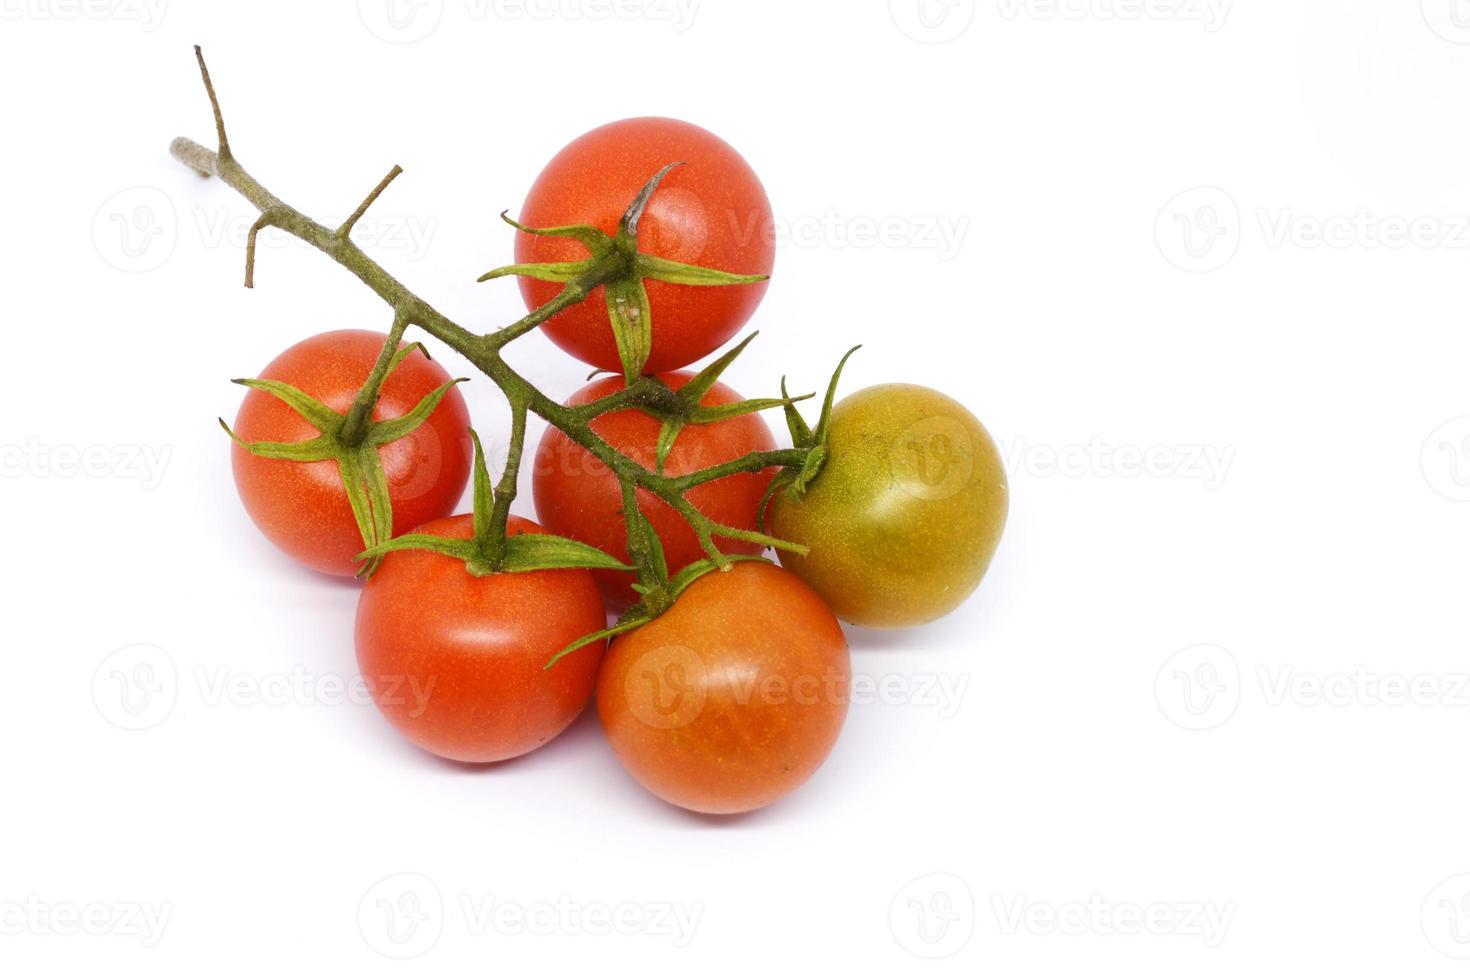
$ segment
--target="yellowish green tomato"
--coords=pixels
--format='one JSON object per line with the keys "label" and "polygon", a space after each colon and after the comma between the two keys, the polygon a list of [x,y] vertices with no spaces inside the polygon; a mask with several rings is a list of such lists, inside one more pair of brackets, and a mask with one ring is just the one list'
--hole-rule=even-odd
{"label": "yellowish green tomato", "polygon": [[1001,539],[1008,508],[1008,485],[1000,452],[982,424],[963,406],[940,392],[913,384],[885,384],[858,391],[835,405],[831,416],[827,462],[799,499],[789,488],[776,493],[769,506],[769,525],[777,537],[809,546],[807,557],[782,551],[781,562],[819,593],[839,619],[865,627],[897,627],[924,624],[951,612],[979,586]]}

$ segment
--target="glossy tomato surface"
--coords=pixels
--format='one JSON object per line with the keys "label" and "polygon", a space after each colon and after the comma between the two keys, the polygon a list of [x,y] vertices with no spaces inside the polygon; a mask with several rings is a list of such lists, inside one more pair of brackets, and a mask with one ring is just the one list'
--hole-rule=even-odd
{"label": "glossy tomato surface", "polygon": [[766,806],[801,786],[828,757],[845,720],[851,680],[848,648],[840,626],[817,595],[791,573],[765,562],[739,562],[729,572],[714,572],[696,581],[663,616],[613,641],[596,682],[598,711],[610,744],[629,773],[647,789],[673,805],[704,813],[737,813]]}
{"label": "glossy tomato surface", "polygon": [[962,405],[939,392],[916,385],[890,384],[863,389],[833,407],[828,461],[802,498],[794,501],[786,490],[775,494],[767,514],[775,536],[809,546],[808,556],[782,552],[781,562],[817,590],[840,619],[862,626],[893,627],[924,624],[954,609],[978,587],[1000,542],[1008,510],[1008,485],[1000,452],[980,422]]}
{"label": "glossy tomato surface", "polygon": [[[281,550],[316,570],[342,576],[354,576],[364,546],[335,460],[305,463],[257,457],[235,443],[232,447],[232,467],[239,496],[256,526]],[[395,535],[454,511],[465,488],[470,469],[469,416],[462,396],[451,388],[425,423],[411,434],[379,449],[393,506]],[[368,377],[388,337],[373,331],[344,330],[320,334],[293,346],[273,360],[259,377],[289,383],[336,411],[345,413]],[[296,442],[316,437],[318,430],[276,396],[251,388],[246,394],[233,429],[245,441]],[[416,350],[386,379],[372,417],[377,421],[406,415],[428,394],[451,379],[444,369]]]}
{"label": "glossy tomato surface", "polygon": [[[359,667],[381,712],[408,740],[437,755],[462,762],[493,762],[522,755],[552,740],[578,716],[591,697],[605,641],[594,642],[566,656],[550,669],[542,669],[556,653],[578,638],[606,627],[603,603],[589,574],[582,568],[472,576],[461,561],[422,550],[390,553],[363,589],[356,617],[356,644]],[[472,536],[473,517],[461,515],[432,522],[420,529],[425,533],[464,538]],[[512,516],[507,528],[511,534],[537,531],[535,523]]]}
{"label": "glossy tomato surface", "polygon": [[[533,490],[538,520],[552,533],[573,538],[595,546],[625,562],[629,561],[621,486],[614,473],[589,452],[555,428],[548,428],[539,444],[535,460]],[[680,432],[665,463],[665,475],[680,476],[735,459],[752,452],[774,450],[772,431],[758,415],[750,414],[703,425],[688,425]],[[753,530],[757,527],[759,504],[774,473],[770,470],[732,475],[691,489],[685,498],[706,516],[727,526]],[[613,447],[649,469],[655,469],[660,421],[641,411],[633,409],[603,415],[591,423],[592,430]],[[706,555],[689,523],[664,501],[640,488],[639,505],[661,539],[670,575]],[[610,603],[621,608],[636,600],[631,573],[599,570],[593,572]],[[604,377],[582,388],[568,400],[571,405],[585,404],[624,389],[622,377]],[[742,401],[740,394],[717,381],[701,401],[709,407]],[[716,542],[727,554],[759,554],[760,545],[717,537]],[[677,391],[694,375],[681,371],[659,375],[663,382]]]}
{"label": "glossy tomato surface", "polygon": [[[663,180],[639,223],[639,248],[646,254],[738,274],[771,274],[775,258],[771,207],[756,173],[728,143],[696,125],[668,118],[641,117],[610,123],[585,134],[561,150],[541,171],[524,204],[518,220],[532,227],[593,225],[610,235],[644,184],[669,163],[684,162]],[[686,366],[720,347],[749,319],[766,291],[767,283],[709,287],[678,285],[649,280],[645,283],[652,314],[652,351],[644,369],[650,374]],[[622,372],[606,309],[604,291],[600,288],[585,301],[551,319],[542,329],[562,349],[595,367]],[[516,234],[516,263],[571,262],[588,256],[582,244],[566,239]],[[529,310],[545,304],[560,291],[561,285],[522,278],[519,285]]]}

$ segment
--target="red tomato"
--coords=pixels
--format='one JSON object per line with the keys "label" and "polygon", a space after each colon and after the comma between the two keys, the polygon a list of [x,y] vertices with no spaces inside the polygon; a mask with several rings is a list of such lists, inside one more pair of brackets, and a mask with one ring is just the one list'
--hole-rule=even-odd
{"label": "red tomato", "polygon": [[[538,175],[518,218],[523,224],[539,228],[578,224],[595,226],[611,236],[642,186],[668,163],[684,162],[663,180],[639,223],[639,251],[659,257],[737,274],[770,274],[774,261],[773,221],[769,201],[755,172],[729,144],[698,126],[669,118],[645,117],[610,123],[585,134],[561,150]],[[686,366],[722,346],[749,319],[766,291],[767,282],[727,286],[684,286],[649,280],[645,282],[652,316],[652,349],[644,370],[652,374]],[[551,319],[541,328],[562,349],[591,365],[621,373],[621,364],[611,330],[601,287],[585,301]],[[573,240],[516,234],[516,263],[564,262],[587,258],[587,249]],[[522,278],[519,285],[529,310],[545,304],[559,292],[562,285]]]}
{"label": "red tomato", "polygon": [[[551,533],[582,540],[626,562],[629,558],[620,482],[610,469],[559,430],[548,428],[537,449],[532,489],[538,518]],[[679,434],[665,462],[665,475],[681,476],[755,452],[776,449],[771,431],[757,414],[749,414],[704,425],[687,425]],[[774,470],[732,475],[691,489],[685,498],[709,518],[726,526],[756,530],[759,506]],[[660,421],[641,411],[630,409],[601,416],[590,424],[594,432],[616,449],[648,468],[655,468]],[[641,489],[638,493],[642,512],[648,517],[663,545],[670,575],[706,555],[687,521],[661,499]],[[595,569],[593,574],[611,603],[622,608],[637,600],[631,573]],[[621,376],[598,379],[570,396],[569,405],[585,404],[625,388]],[[702,405],[723,405],[743,400],[738,393],[717,381],[705,395]],[[759,545],[716,537],[716,543],[729,554],[759,554],[763,549]],[[677,391],[694,376],[683,371],[659,375],[662,381]]]}
{"label": "red tomato", "polygon": [[[237,490],[252,520],[279,549],[319,571],[346,576],[355,575],[364,545],[335,461],[304,463],[258,457],[234,443],[231,459]],[[393,506],[394,535],[453,512],[467,483],[471,456],[467,431],[470,419],[462,396],[451,388],[425,423],[411,434],[379,449]],[[388,338],[383,334],[359,329],[323,333],[295,345],[274,359],[259,377],[289,383],[338,412],[346,413],[367,378]],[[251,388],[245,397],[233,428],[246,441],[297,442],[317,436],[318,430],[276,396]],[[418,351],[406,358],[383,384],[372,418],[382,420],[403,416],[451,376]]]}
{"label": "red tomato", "polygon": [[[605,628],[607,618],[597,589],[586,569],[565,569],[472,576],[461,561],[427,551],[390,552],[363,589],[356,614],[356,644],[359,667],[381,712],[408,740],[439,756],[465,762],[494,762],[524,754],[550,741],[575,719],[590,699],[605,641],[596,641],[568,655],[548,670],[544,666],[559,651],[578,638]],[[434,521],[418,530],[447,537],[471,538],[474,520],[468,514]],[[539,531],[533,522],[512,516],[507,527],[511,534]]]}
{"label": "red tomato", "polygon": [[813,774],[829,754],[845,720],[850,686],[849,652],[841,628],[816,593],[789,572],[766,563],[744,562],[696,580],[663,616],[614,640],[601,666],[597,684],[598,711],[608,739],[626,769],[648,790],[676,806],[705,813],[734,813],[760,808],[793,791]]}

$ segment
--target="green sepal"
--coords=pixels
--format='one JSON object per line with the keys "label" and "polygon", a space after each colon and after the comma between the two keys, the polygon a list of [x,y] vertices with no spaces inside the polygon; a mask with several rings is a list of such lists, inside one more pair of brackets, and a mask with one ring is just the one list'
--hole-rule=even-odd
{"label": "green sepal", "polygon": [[666,557],[661,540],[647,517],[640,510],[631,516],[633,529],[639,536],[642,549],[647,555],[657,580],[661,582],[669,580]]}
{"label": "green sepal", "polygon": [[560,283],[569,283],[585,275],[595,267],[595,260],[587,259],[573,262],[534,263],[506,265],[492,270],[477,278],[478,283],[509,276],[521,276],[547,282]]}
{"label": "green sepal", "polygon": [[662,476],[667,457],[683,427],[684,423],[671,420],[667,420],[662,423],[657,439],[656,448],[656,472]]}
{"label": "green sepal", "polygon": [[849,359],[863,345],[855,345],[846,352],[841,359],[830,381],[825,397],[818,423],[814,433],[814,440],[817,445],[826,445],[835,395],[843,369]]}
{"label": "green sepal", "polygon": [[634,277],[611,281],[605,284],[606,304],[626,383],[631,386],[641,375],[651,350],[652,338],[652,321],[648,298],[642,279]]}
{"label": "green sepal", "polygon": [[757,335],[756,330],[730,350],[702,369],[677,392],[678,397],[690,407],[685,417],[665,419],[659,433],[656,448],[656,469],[661,475],[668,454],[688,418],[699,406],[703,398],[718,380],[722,373],[743,351]]}
{"label": "green sepal", "polygon": [[763,556],[739,554],[727,556],[727,566],[723,569],[711,559],[704,559],[691,563],[683,568],[670,582],[669,590],[675,600],[697,580],[713,572],[728,570],[729,565],[742,562],[758,562],[774,564]]}
{"label": "green sepal", "polygon": [[501,561],[493,565],[487,561],[475,539],[454,538],[418,533],[411,533],[394,538],[361,554],[361,559],[376,559],[393,552],[411,550],[427,551],[462,561],[470,574],[480,577],[501,573],[510,574],[557,569],[590,568],[631,571],[631,567],[595,547],[568,538],[537,533],[521,533],[508,536],[505,542],[505,554]]}
{"label": "green sepal", "polygon": [[813,392],[792,398],[758,398],[717,406],[701,406],[695,409],[689,421],[692,424],[708,424],[732,418],[780,407],[789,407],[795,403],[816,397]]}
{"label": "green sepal", "polygon": [[472,491],[473,535],[477,542],[483,542],[491,532],[490,526],[493,513],[494,489],[488,471],[487,461],[480,438],[474,428],[470,426],[469,431],[473,446]]}
{"label": "green sepal", "polygon": [[606,629],[582,636],[558,652],[544,665],[543,669],[550,669],[564,657],[588,645],[601,640],[607,640],[645,625],[650,619],[640,619],[628,620],[625,616],[612,626]]}
{"label": "green sepal", "polygon": [[768,485],[758,506],[757,519],[757,527],[763,530],[767,527],[766,516],[770,503],[777,493],[794,483],[796,475],[792,470],[782,469],[773,478]]}
{"label": "green sepal", "polygon": [[416,352],[421,353],[426,360],[433,361],[432,355],[423,343],[416,341],[400,346],[390,358],[385,376],[389,376],[411,355]]}
{"label": "green sepal", "polygon": [[613,248],[613,239],[596,227],[588,225],[572,225],[533,229],[509,217],[507,212],[501,212],[501,219],[523,233],[543,237],[567,238],[580,242],[590,253],[591,258],[576,261],[516,264],[499,267],[479,277],[478,283],[509,276],[522,276],[548,282],[567,283],[584,276],[596,266],[598,258],[608,253]]}
{"label": "green sepal", "polygon": [[290,384],[273,380],[234,378],[233,383],[270,394],[285,403],[321,432],[334,434],[344,417],[316,399]]}
{"label": "green sepal", "polygon": [[621,571],[634,571],[631,566],[591,545],[565,537],[538,533],[511,534],[505,541],[506,551],[500,570],[507,572],[521,572],[568,568],[603,569]]}
{"label": "green sepal", "polygon": [[451,388],[461,383],[467,382],[469,378],[456,378],[439,386],[424,397],[413,410],[397,418],[375,422],[370,426],[366,444],[374,446],[381,446],[398,440],[410,434],[426,422]]}
{"label": "green sepal", "polygon": [[[812,431],[794,408],[788,405],[787,419],[795,447],[809,450],[805,463],[791,483],[791,493],[799,496],[805,492],[810,484],[819,474],[826,461],[828,454],[827,447],[831,418],[836,392],[842,372],[848,360],[863,345],[855,345],[843,355],[829,383],[816,429]],[[785,395],[785,382],[783,378],[782,390]]]}
{"label": "green sepal", "polygon": [[639,276],[673,284],[693,286],[722,286],[751,284],[769,280],[769,276],[765,274],[737,274],[678,262],[652,255],[640,253],[635,259],[634,268]]}
{"label": "green sepal", "polygon": [[736,345],[701,370],[683,386],[678,391],[692,406],[698,406],[704,397],[713,387],[724,372],[740,355],[758,335],[760,331],[753,331]]}
{"label": "green sepal", "polygon": [[[629,608],[613,626],[581,637],[561,650],[550,659],[543,669],[549,669],[566,656],[592,643],[602,640],[607,640],[642,627],[657,618],[640,603]],[[696,581],[708,574],[723,570],[712,560],[706,559],[691,563],[669,582],[668,591],[671,600],[675,600]],[[751,555],[735,555],[728,558],[729,563],[748,561],[772,563],[764,557]]]}
{"label": "green sepal", "polygon": [[460,560],[468,563],[476,558],[476,549],[473,540],[458,538],[451,538],[420,533],[411,533],[392,538],[358,555],[359,560],[374,560],[394,552],[413,550],[424,550]]}
{"label": "green sepal", "polygon": [[230,437],[234,441],[249,452],[260,457],[298,462],[314,462],[337,458],[336,442],[331,436],[322,435],[295,443],[272,442],[268,441],[250,442],[238,436],[221,417],[219,424]]}
{"label": "green sepal", "polygon": [[[793,441],[793,446],[797,448],[809,448],[813,442],[813,435],[810,428],[792,403],[786,407],[785,415],[789,431]],[[784,397],[788,395],[785,376],[781,381],[781,390]]]}
{"label": "green sepal", "polygon": [[[393,522],[389,492],[386,477],[376,446],[364,446],[342,452],[338,459],[339,471],[359,531],[368,551],[392,537]],[[371,558],[357,573],[363,576],[371,575],[378,565],[377,559]]]}
{"label": "green sepal", "polygon": [[806,492],[810,484],[820,473],[828,457],[828,450],[826,444],[822,443],[811,447],[805,463],[796,477],[793,484],[793,493],[798,497]]}
{"label": "green sepal", "polygon": [[555,237],[572,239],[581,243],[594,255],[607,250],[612,245],[613,239],[598,228],[588,225],[570,225],[545,228],[534,228],[523,224],[509,217],[508,211],[503,211],[500,216],[501,220],[524,233],[542,237]]}

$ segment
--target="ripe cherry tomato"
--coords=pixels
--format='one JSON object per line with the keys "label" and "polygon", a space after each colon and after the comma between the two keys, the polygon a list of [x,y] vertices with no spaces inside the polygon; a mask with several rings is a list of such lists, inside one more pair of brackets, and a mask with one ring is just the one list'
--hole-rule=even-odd
{"label": "ripe cherry tomato", "polygon": [[786,490],[776,492],[767,514],[775,536],[809,546],[807,557],[782,552],[781,562],[812,586],[842,620],[863,626],[890,627],[924,624],[954,609],[977,588],[999,544],[1008,510],[1008,486],[1001,455],[981,423],[959,403],[936,391],[915,385],[891,384],[866,388],[843,399],[832,410],[828,461],[802,497],[794,501]]}
{"label": "ripe cherry tomato", "polygon": [[[645,254],[737,274],[770,274],[775,257],[771,207],[756,173],[728,143],[696,125],[668,118],[645,117],[614,122],[588,132],[561,150],[541,171],[524,204],[518,220],[534,228],[592,224],[610,236],[642,186],[668,163],[684,162],[663,180],[639,223],[639,248]],[[687,286],[647,280],[646,288],[652,313],[652,347],[644,372],[655,373],[686,366],[722,346],[749,319],[766,291],[767,282],[726,286]],[[621,364],[610,326],[603,289],[599,288],[586,300],[551,319],[542,329],[562,349],[591,365],[621,373]],[[587,249],[568,239],[517,234],[515,251],[516,263],[564,262],[587,258]],[[519,285],[529,310],[544,304],[560,292],[561,285],[522,278]]]}
{"label": "ripe cherry tomato", "polygon": [[[548,428],[537,449],[532,489],[538,518],[550,532],[589,543],[625,562],[629,561],[621,487],[616,475],[580,445],[555,428]],[[679,434],[665,462],[664,473],[671,476],[683,475],[776,446],[770,429],[758,415],[750,414],[702,425],[687,425]],[[773,475],[772,470],[732,475],[691,489],[685,498],[709,518],[726,526],[756,530],[759,504]],[[638,409],[605,414],[591,423],[592,430],[613,447],[651,470],[655,467],[660,422]],[[670,575],[706,555],[688,522],[660,498],[639,489],[640,507],[661,539]],[[622,608],[636,601],[631,573],[595,569],[593,574],[610,602]],[[586,404],[625,388],[622,377],[603,377],[571,395],[570,405]],[[700,402],[708,407],[742,401],[740,394],[716,381]],[[728,554],[759,554],[760,545],[717,537],[715,542]],[[672,372],[658,377],[676,391],[694,376],[689,372]]]}
{"label": "ripe cherry tomato", "polygon": [[[465,762],[494,762],[524,754],[552,740],[578,716],[591,697],[605,641],[596,641],[569,654],[548,670],[544,666],[559,651],[580,637],[602,630],[607,622],[598,589],[584,568],[471,576],[462,561],[427,551],[390,552],[362,590],[356,621],[356,649],[361,672],[381,712],[410,741],[439,756]],[[418,530],[429,535],[471,538],[474,518],[461,515],[429,523]],[[506,529],[513,534],[540,530],[533,522],[512,516]]]}
{"label": "ripe cherry tomato", "polygon": [[[346,576],[355,575],[364,545],[335,461],[297,462],[254,456],[236,442],[231,453],[237,491],[254,523],[279,549],[319,571]],[[380,452],[392,502],[395,535],[453,511],[465,488],[470,468],[469,417],[462,395],[451,388],[426,422],[407,436],[381,447]],[[292,346],[269,364],[260,378],[287,382],[336,411],[346,413],[370,373],[388,337],[372,331],[344,330],[320,334]],[[319,435],[318,430],[276,396],[252,388],[244,397],[233,431],[245,441],[298,442]],[[372,418],[380,421],[408,414],[427,394],[451,379],[441,367],[416,350],[384,382]]]}
{"label": "ripe cherry tomato", "polygon": [[693,583],[661,617],[613,641],[596,681],[598,709],[608,740],[625,767],[645,788],[676,806],[705,813],[735,813],[763,807],[795,790],[815,772],[831,751],[846,715],[850,684],[849,652],[841,628],[819,597],[791,573],[764,562],[739,562],[726,572],[711,573]]}

